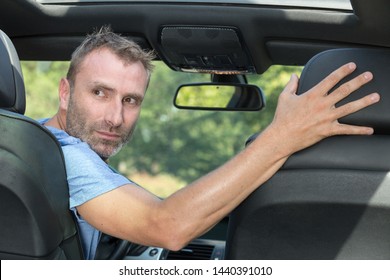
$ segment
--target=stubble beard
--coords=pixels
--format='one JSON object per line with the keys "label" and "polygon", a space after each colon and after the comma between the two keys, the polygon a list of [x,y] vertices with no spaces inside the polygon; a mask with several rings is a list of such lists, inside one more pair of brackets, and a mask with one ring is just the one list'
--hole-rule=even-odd
{"label": "stubble beard", "polygon": [[[69,103],[66,120],[66,132],[72,136],[80,139],[88,144],[92,150],[96,152],[103,160],[107,160],[108,158],[113,156],[120,151],[121,148],[129,142],[135,129],[136,123],[131,127],[129,131],[125,131],[120,127],[115,127],[111,126],[105,122],[87,123],[87,117],[82,109],[78,107],[71,96]],[[96,131],[104,131],[112,133],[116,133],[120,135],[120,138],[116,141],[109,140],[100,138],[93,133]]]}

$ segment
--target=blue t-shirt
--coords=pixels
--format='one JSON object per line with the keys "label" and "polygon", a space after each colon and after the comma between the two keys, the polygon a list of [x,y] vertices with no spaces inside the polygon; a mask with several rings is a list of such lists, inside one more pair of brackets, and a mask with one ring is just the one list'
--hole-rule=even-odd
{"label": "blue t-shirt", "polygon": [[[62,148],[64,156],[67,175],[67,179],[69,187],[70,203],[70,208],[77,219],[84,256],[87,259],[94,259],[100,236],[100,232],[85,221],[77,212],[76,207],[100,195],[115,189],[128,183],[135,184],[127,178],[113,171],[106,162],[105,162],[90,148],[88,144],[75,137],[70,136],[65,131],[52,127],[46,126],[52,132],[59,142]],[[44,118],[38,122],[43,125],[49,120]]]}

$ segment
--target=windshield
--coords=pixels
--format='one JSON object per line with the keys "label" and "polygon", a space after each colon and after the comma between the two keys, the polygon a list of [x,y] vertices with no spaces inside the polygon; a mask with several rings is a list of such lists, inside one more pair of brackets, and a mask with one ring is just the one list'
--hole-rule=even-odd
{"label": "windshield", "polygon": [[[210,82],[210,75],[176,72],[171,70],[163,62],[155,62],[155,69],[143,104],[140,118],[132,139],[115,157],[111,158],[109,163],[123,174],[160,197],[165,197],[224,163],[234,155],[244,148],[245,140],[253,134],[262,130],[272,120],[275,106],[278,95],[289,79],[292,72],[300,74],[301,67],[292,67],[274,66],[262,75],[248,75],[249,83],[255,84],[262,88],[266,97],[266,106],[264,110],[253,112],[228,112],[180,110],[173,106],[173,98],[177,88],[181,84],[195,82]],[[45,61],[35,62],[22,62],[24,78],[26,85],[27,104],[26,115],[36,119],[50,117],[56,113],[58,104],[58,85],[60,78],[65,76],[68,66],[68,62],[49,62]]]}

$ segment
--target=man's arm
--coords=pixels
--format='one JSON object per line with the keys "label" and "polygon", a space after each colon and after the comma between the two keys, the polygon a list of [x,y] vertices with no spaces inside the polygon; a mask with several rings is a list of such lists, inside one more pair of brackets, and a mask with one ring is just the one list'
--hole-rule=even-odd
{"label": "man's arm", "polygon": [[313,88],[304,94],[297,96],[298,79],[294,74],[280,96],[273,122],[244,150],[222,166],[180,190],[163,201],[141,188],[137,188],[132,185],[126,185],[97,197],[77,207],[81,216],[92,225],[105,233],[140,244],[158,246],[173,250],[178,250],[192,240],[206,231],[233,210],[251,193],[265,182],[280,168],[290,155],[329,136],[341,134],[373,134],[372,128],[339,124],[338,119],[379,101],[379,95],[375,93],[337,108],[335,104],[372,79],[372,73],[365,73],[342,85],[331,94],[327,94],[340,80],[353,72],[356,67],[354,64],[347,64],[338,69]]}

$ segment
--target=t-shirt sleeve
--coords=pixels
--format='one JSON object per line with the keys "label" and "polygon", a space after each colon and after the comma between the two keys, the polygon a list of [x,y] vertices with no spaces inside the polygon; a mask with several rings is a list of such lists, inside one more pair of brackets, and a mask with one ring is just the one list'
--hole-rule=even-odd
{"label": "t-shirt sleeve", "polygon": [[126,184],[132,183],[129,179],[115,172],[85,143],[82,142],[74,145],[62,146],[65,160],[68,183],[69,187],[70,201],[70,207],[71,209],[80,205],[102,194],[110,191]]}

